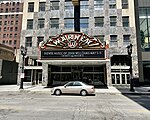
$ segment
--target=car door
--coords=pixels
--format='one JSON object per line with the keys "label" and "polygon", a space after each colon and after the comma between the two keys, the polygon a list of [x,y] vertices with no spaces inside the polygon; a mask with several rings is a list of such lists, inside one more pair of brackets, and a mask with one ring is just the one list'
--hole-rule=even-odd
{"label": "car door", "polygon": [[73,86],[74,82],[70,82],[65,85],[64,86],[63,91],[61,92],[66,93],[73,93],[72,90],[73,90]]}
{"label": "car door", "polygon": [[80,82],[74,82],[72,88],[71,92],[75,94],[79,94],[82,89],[82,86]]}

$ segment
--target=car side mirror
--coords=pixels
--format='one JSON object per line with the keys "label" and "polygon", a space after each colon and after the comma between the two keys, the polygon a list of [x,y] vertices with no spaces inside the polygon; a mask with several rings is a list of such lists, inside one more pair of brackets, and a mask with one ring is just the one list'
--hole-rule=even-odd
{"label": "car side mirror", "polygon": [[67,86],[68,85],[64,85],[65,89]]}

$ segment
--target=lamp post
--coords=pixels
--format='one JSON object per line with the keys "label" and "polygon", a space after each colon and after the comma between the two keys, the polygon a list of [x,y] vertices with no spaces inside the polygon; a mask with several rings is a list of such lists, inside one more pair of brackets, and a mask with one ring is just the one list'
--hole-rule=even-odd
{"label": "lamp post", "polygon": [[20,85],[20,89],[23,89],[23,85],[24,77],[24,58],[27,52],[27,48],[22,46],[21,45],[20,49],[22,57],[22,67],[21,78]]}
{"label": "lamp post", "polygon": [[132,51],[132,46],[134,45],[131,44],[127,46],[127,49],[129,61],[130,69],[129,67],[130,77],[130,91],[133,91],[134,92],[133,79],[132,66],[132,55],[131,57]]}

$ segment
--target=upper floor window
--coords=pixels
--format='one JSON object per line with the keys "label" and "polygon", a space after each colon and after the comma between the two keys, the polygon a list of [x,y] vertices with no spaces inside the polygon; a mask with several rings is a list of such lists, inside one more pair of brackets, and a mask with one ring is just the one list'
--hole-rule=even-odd
{"label": "upper floor window", "polygon": [[50,28],[59,28],[59,19],[57,18],[54,18],[50,19]]}
{"label": "upper floor window", "polygon": [[3,9],[1,7],[0,12],[1,13],[3,13]]}
{"label": "upper floor window", "polygon": [[128,0],[122,0],[122,9],[128,9]]}
{"label": "upper floor window", "polygon": [[123,18],[122,16],[122,21],[123,27],[129,27],[129,16],[124,16]]}
{"label": "upper floor window", "polygon": [[74,28],[74,19],[72,18],[67,18],[66,20],[65,18],[64,24],[65,28]]}
{"label": "upper floor window", "polygon": [[130,35],[123,35],[123,42],[130,42]]}
{"label": "upper floor window", "polygon": [[88,1],[89,0],[80,0],[80,9],[83,10],[87,10],[89,6]]}
{"label": "upper floor window", "polygon": [[33,19],[28,19],[27,22],[27,29],[33,29]]}
{"label": "upper floor window", "polygon": [[38,28],[44,28],[44,25],[45,19],[38,19]]}
{"label": "upper floor window", "polygon": [[2,25],[2,21],[0,21],[0,25]]}
{"label": "upper floor window", "polygon": [[110,26],[116,26],[117,21],[116,20],[117,17],[115,16],[110,16]]}
{"label": "upper floor window", "polygon": [[8,8],[6,8],[5,11],[7,14],[9,12]]}
{"label": "upper floor window", "polygon": [[59,10],[59,1],[51,1],[50,8],[50,10]]}
{"label": "upper floor window", "polygon": [[104,23],[104,17],[96,17],[95,20],[95,27],[103,27]]}
{"label": "upper floor window", "polygon": [[116,7],[116,0],[109,0],[109,8],[111,9],[115,9]]}
{"label": "upper floor window", "polygon": [[28,12],[34,12],[34,2],[29,2],[28,5]]}
{"label": "upper floor window", "polygon": [[65,10],[73,10],[73,8],[74,8],[71,0],[65,0]]}
{"label": "upper floor window", "polygon": [[39,13],[41,11],[45,11],[45,2],[40,2],[39,5]]}
{"label": "upper floor window", "polygon": [[39,43],[44,40],[44,37],[42,36],[38,37],[37,38],[37,46],[39,46]]}
{"label": "upper floor window", "polygon": [[117,35],[110,35],[110,42],[117,42]]}
{"label": "upper floor window", "polygon": [[2,15],[0,15],[0,19],[2,19]]}
{"label": "upper floor window", "polygon": [[28,47],[32,47],[32,37],[26,37],[25,42],[25,46]]}
{"label": "upper floor window", "polygon": [[94,9],[96,10],[103,9],[104,5],[104,0],[94,0]]}
{"label": "upper floor window", "polygon": [[102,35],[98,35],[100,36],[94,36],[101,41],[103,44],[104,40],[104,37],[106,36]]}
{"label": "upper floor window", "polygon": [[88,28],[89,23],[88,18],[81,18],[80,21],[80,28]]}

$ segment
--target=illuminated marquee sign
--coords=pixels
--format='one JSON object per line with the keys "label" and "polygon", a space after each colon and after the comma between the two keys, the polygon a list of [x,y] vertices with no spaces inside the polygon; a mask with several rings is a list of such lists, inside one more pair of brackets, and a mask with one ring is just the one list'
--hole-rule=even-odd
{"label": "illuminated marquee sign", "polygon": [[50,38],[48,40],[40,42],[39,47],[42,49],[46,49],[47,47],[51,48],[66,49],[84,48],[92,48],[90,47],[104,48],[104,47],[99,39],[93,38],[95,37],[90,37],[87,35],[83,33],[77,32],[73,32],[75,33],[68,33],[60,34],[59,36]]}
{"label": "illuminated marquee sign", "polygon": [[48,40],[40,42],[39,46],[41,51],[41,59],[61,58],[101,58],[105,58],[105,48],[99,39],[93,37],[89,37],[89,36],[83,33],[79,32],[75,32],[71,33],[65,33],[61,34],[58,36],[50,38]]}
{"label": "illuminated marquee sign", "polygon": [[62,50],[64,51],[60,50],[55,50],[51,51],[41,51],[41,59],[56,58],[105,58],[105,51],[103,50]]}

